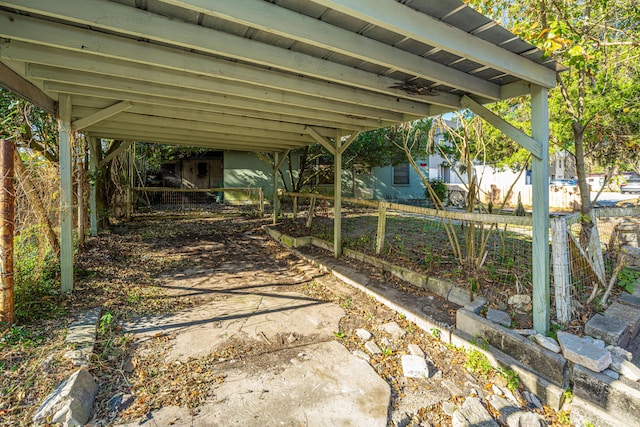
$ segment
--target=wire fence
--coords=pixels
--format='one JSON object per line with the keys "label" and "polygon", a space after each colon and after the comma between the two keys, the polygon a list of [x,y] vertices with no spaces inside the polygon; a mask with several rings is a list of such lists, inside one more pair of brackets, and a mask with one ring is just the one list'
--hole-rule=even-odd
{"label": "wire fence", "polygon": [[[507,305],[511,296],[518,294],[530,295],[532,291],[532,218],[507,215],[489,215],[456,211],[444,211],[421,207],[378,201],[342,198],[342,238],[344,247],[379,257],[423,274],[452,282],[480,295],[485,295],[501,307]],[[333,198],[329,196],[299,193],[284,193],[281,203],[283,215],[289,226],[294,225],[299,228],[299,232],[310,234],[328,241],[333,241]]]}
{"label": "wire fence", "polygon": [[223,203],[254,206],[261,215],[264,211],[264,196],[263,189],[254,187],[244,188],[213,188],[205,189],[183,188],[151,187],[135,187],[131,189],[132,194],[131,201],[131,212],[139,214],[146,214],[156,212],[170,212],[174,213],[187,212],[199,212],[211,210]]}

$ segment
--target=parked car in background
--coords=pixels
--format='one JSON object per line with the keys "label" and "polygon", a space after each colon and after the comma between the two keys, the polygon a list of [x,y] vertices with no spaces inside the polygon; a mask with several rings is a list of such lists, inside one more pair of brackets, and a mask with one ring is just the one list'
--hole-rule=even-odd
{"label": "parked car in background", "polygon": [[553,180],[550,182],[550,186],[577,186],[579,182],[575,179],[555,179],[557,180]]}
{"label": "parked car in background", "polygon": [[633,177],[635,178],[630,178],[624,183],[620,184],[620,192],[623,193],[640,193],[640,177]]}

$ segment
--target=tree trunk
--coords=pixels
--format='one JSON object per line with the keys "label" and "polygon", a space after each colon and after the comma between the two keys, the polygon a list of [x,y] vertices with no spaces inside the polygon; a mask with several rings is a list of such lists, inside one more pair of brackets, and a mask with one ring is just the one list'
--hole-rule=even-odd
{"label": "tree trunk", "polygon": [[591,203],[589,186],[587,182],[584,146],[584,126],[578,122],[574,122],[572,126],[574,136],[575,148],[576,170],[578,180],[578,184],[580,192],[581,206],[581,214],[585,216],[589,216],[591,212]]}
{"label": "tree trunk", "polygon": [[60,256],[60,247],[58,238],[54,230],[50,219],[38,194],[38,192],[27,171],[22,160],[16,150],[14,150],[13,159],[14,157],[15,169],[17,178],[25,193],[29,204],[34,211],[39,221],[44,225],[45,229],[46,237],[57,259]]}
{"label": "tree trunk", "polygon": [[15,323],[14,297],[13,262],[14,216],[15,203],[14,180],[14,161],[13,157],[14,147],[13,142],[9,140],[0,140],[0,179],[2,183],[0,191],[0,321],[11,324]]}

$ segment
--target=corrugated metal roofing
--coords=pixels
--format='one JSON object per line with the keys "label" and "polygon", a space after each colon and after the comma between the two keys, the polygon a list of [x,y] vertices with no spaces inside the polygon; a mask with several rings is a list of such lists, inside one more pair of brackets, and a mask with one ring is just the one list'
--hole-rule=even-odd
{"label": "corrugated metal roofing", "polygon": [[60,93],[72,94],[73,120],[96,117],[97,112],[114,105],[115,114],[101,120],[78,129],[97,137],[205,146],[214,148],[259,151],[277,151],[314,143],[308,127],[327,137],[366,130],[458,109],[461,96],[468,95],[483,103],[526,92],[528,83],[552,87],[558,65],[496,23],[457,0],[268,0],[55,0],[0,0],[0,61],[56,100]]}

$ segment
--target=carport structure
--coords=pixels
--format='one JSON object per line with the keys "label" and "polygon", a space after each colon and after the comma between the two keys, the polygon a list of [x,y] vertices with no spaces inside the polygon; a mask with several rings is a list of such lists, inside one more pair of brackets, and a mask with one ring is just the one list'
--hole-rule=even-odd
{"label": "carport structure", "polygon": [[[336,178],[341,174],[341,154],[359,132],[469,107],[533,153],[534,211],[534,327],[541,332],[549,329],[548,124],[547,90],[555,85],[557,64],[544,58],[543,53],[458,0],[0,0],[0,84],[58,117],[61,184],[61,256],[63,289],[73,289],[71,150],[73,135],[79,131],[90,137],[95,151],[99,138],[207,147],[215,149],[274,153],[274,190],[277,185],[275,172],[289,150],[319,142],[334,155]],[[530,93],[533,133],[530,137],[490,112],[482,105]],[[341,215],[335,215],[335,255],[341,255]],[[340,212],[341,179],[335,179],[336,212]]]}

